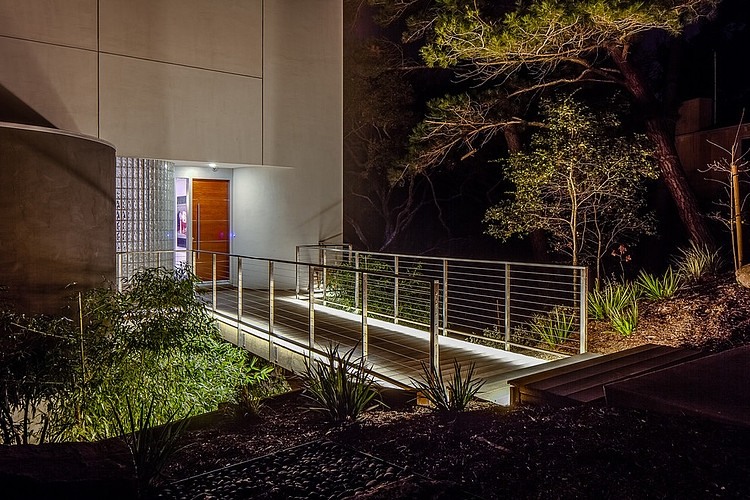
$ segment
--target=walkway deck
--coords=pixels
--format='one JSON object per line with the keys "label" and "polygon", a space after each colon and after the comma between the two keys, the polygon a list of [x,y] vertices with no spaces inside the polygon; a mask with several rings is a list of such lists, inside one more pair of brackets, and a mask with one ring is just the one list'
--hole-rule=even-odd
{"label": "walkway deck", "polygon": [[[429,363],[429,334],[415,329],[369,318],[368,323],[368,336],[369,340],[367,361],[372,367],[372,371],[384,379],[411,387],[411,380],[419,378],[422,372],[421,363]],[[544,363],[541,359],[440,336],[439,340],[440,364],[445,377],[452,375],[454,358],[465,367],[473,361],[476,365],[476,376],[485,380],[485,385],[479,395],[480,398],[502,404],[508,404],[510,387],[507,383],[508,379],[516,378],[519,371]],[[314,332],[315,347],[321,351],[330,345],[340,345],[340,350],[361,349],[361,317],[315,303]],[[275,341],[302,354],[308,344],[308,301],[296,299],[292,292],[276,293],[274,323],[274,335],[291,342]],[[268,295],[266,291],[244,290],[242,323],[244,331],[258,339],[268,342]],[[217,318],[236,332],[237,320],[237,305],[236,290],[225,289],[218,292]],[[225,335],[228,339],[236,342],[231,335]]]}

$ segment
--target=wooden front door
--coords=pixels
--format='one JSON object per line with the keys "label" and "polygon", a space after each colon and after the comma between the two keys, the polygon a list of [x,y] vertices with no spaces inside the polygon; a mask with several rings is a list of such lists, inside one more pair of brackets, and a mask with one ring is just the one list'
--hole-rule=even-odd
{"label": "wooden front door", "polygon": [[[205,252],[229,253],[229,237],[230,233],[229,216],[229,180],[221,180],[193,179],[192,184],[192,249],[196,251],[195,273],[204,281],[212,280],[212,254]],[[229,280],[229,255],[217,255],[217,263],[216,276],[217,280]]]}

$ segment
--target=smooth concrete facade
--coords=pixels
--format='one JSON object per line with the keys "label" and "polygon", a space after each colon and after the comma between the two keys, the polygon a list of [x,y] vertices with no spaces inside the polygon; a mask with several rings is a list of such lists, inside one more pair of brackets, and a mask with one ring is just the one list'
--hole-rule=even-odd
{"label": "smooth concrete facade", "polygon": [[296,244],[340,240],[343,226],[342,188],[343,68],[343,6],[339,0],[29,0],[0,0],[0,89],[24,104],[55,127],[100,138],[115,145],[118,155],[175,161],[176,176],[212,178],[211,168],[197,169],[195,165],[212,162],[231,167],[232,231],[236,236],[231,249],[234,253],[291,259]]}
{"label": "smooth concrete facade", "polygon": [[10,301],[23,313],[67,314],[76,292],[100,286],[115,277],[115,232],[115,150],[111,145],[99,140],[43,128],[0,123],[0,213],[4,214],[0,222],[0,284],[8,287]]}

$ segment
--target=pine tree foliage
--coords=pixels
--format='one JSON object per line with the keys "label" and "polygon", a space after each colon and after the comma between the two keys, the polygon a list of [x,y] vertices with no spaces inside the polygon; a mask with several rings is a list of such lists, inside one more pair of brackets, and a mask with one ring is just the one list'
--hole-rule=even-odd
{"label": "pine tree foliage", "polygon": [[[648,71],[642,64],[644,52],[655,49],[643,40],[668,41],[683,32],[686,26],[714,15],[720,0],[546,0],[541,1],[435,0],[428,2],[401,0],[373,0],[392,18],[397,15],[412,15],[405,38],[411,40],[420,35],[426,42],[421,49],[421,56],[429,66],[451,69],[474,86],[502,88],[510,99],[520,96],[535,96],[546,90],[572,85],[604,84],[624,89],[644,118],[644,129],[655,146],[655,156],[662,178],[674,201],[679,215],[692,240],[713,246],[713,240],[676,153],[673,130],[666,118],[674,111],[674,101],[650,79]],[[651,33],[662,33],[661,37],[646,37]],[[515,80],[525,81],[522,85],[515,85]]]}

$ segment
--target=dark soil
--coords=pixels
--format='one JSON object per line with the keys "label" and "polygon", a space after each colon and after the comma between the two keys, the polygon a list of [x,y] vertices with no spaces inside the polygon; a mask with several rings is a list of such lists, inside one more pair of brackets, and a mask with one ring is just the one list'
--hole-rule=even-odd
{"label": "dark soil", "polygon": [[[304,400],[296,392],[269,402],[256,420],[224,419],[211,428],[189,432],[184,438],[184,448],[174,457],[163,478],[176,480],[306,443],[323,439],[376,457],[411,473],[406,479],[402,474],[391,483],[380,483],[354,496],[364,498],[451,498],[476,496],[485,498],[747,498],[750,492],[750,431],[683,417],[671,417],[637,411],[599,407],[509,409],[484,403],[475,403],[469,412],[447,415],[411,405],[405,408],[369,411],[357,422],[342,426],[327,425],[319,415],[305,410]],[[270,484],[266,491],[246,498],[284,498],[283,490]]]}
{"label": "dark soil", "polygon": [[[187,433],[183,447],[165,470],[164,482],[173,481],[322,439],[371,456],[398,467],[398,479],[349,493],[356,498],[574,498],[750,498],[750,431],[696,419],[633,410],[585,406],[571,408],[527,407],[513,409],[477,402],[465,413],[441,414],[410,402],[367,412],[357,422],[339,426],[326,423],[321,415],[308,411],[299,393],[290,393],[267,403],[257,418],[240,420],[227,416],[208,428]],[[742,289],[728,276],[685,288],[678,298],[641,305],[641,317],[636,332],[627,338],[611,331],[604,322],[593,322],[590,329],[590,350],[605,353],[649,343],[691,347],[712,352],[750,343],[750,290]],[[277,487],[269,486],[263,493],[248,498],[284,498]]]}

